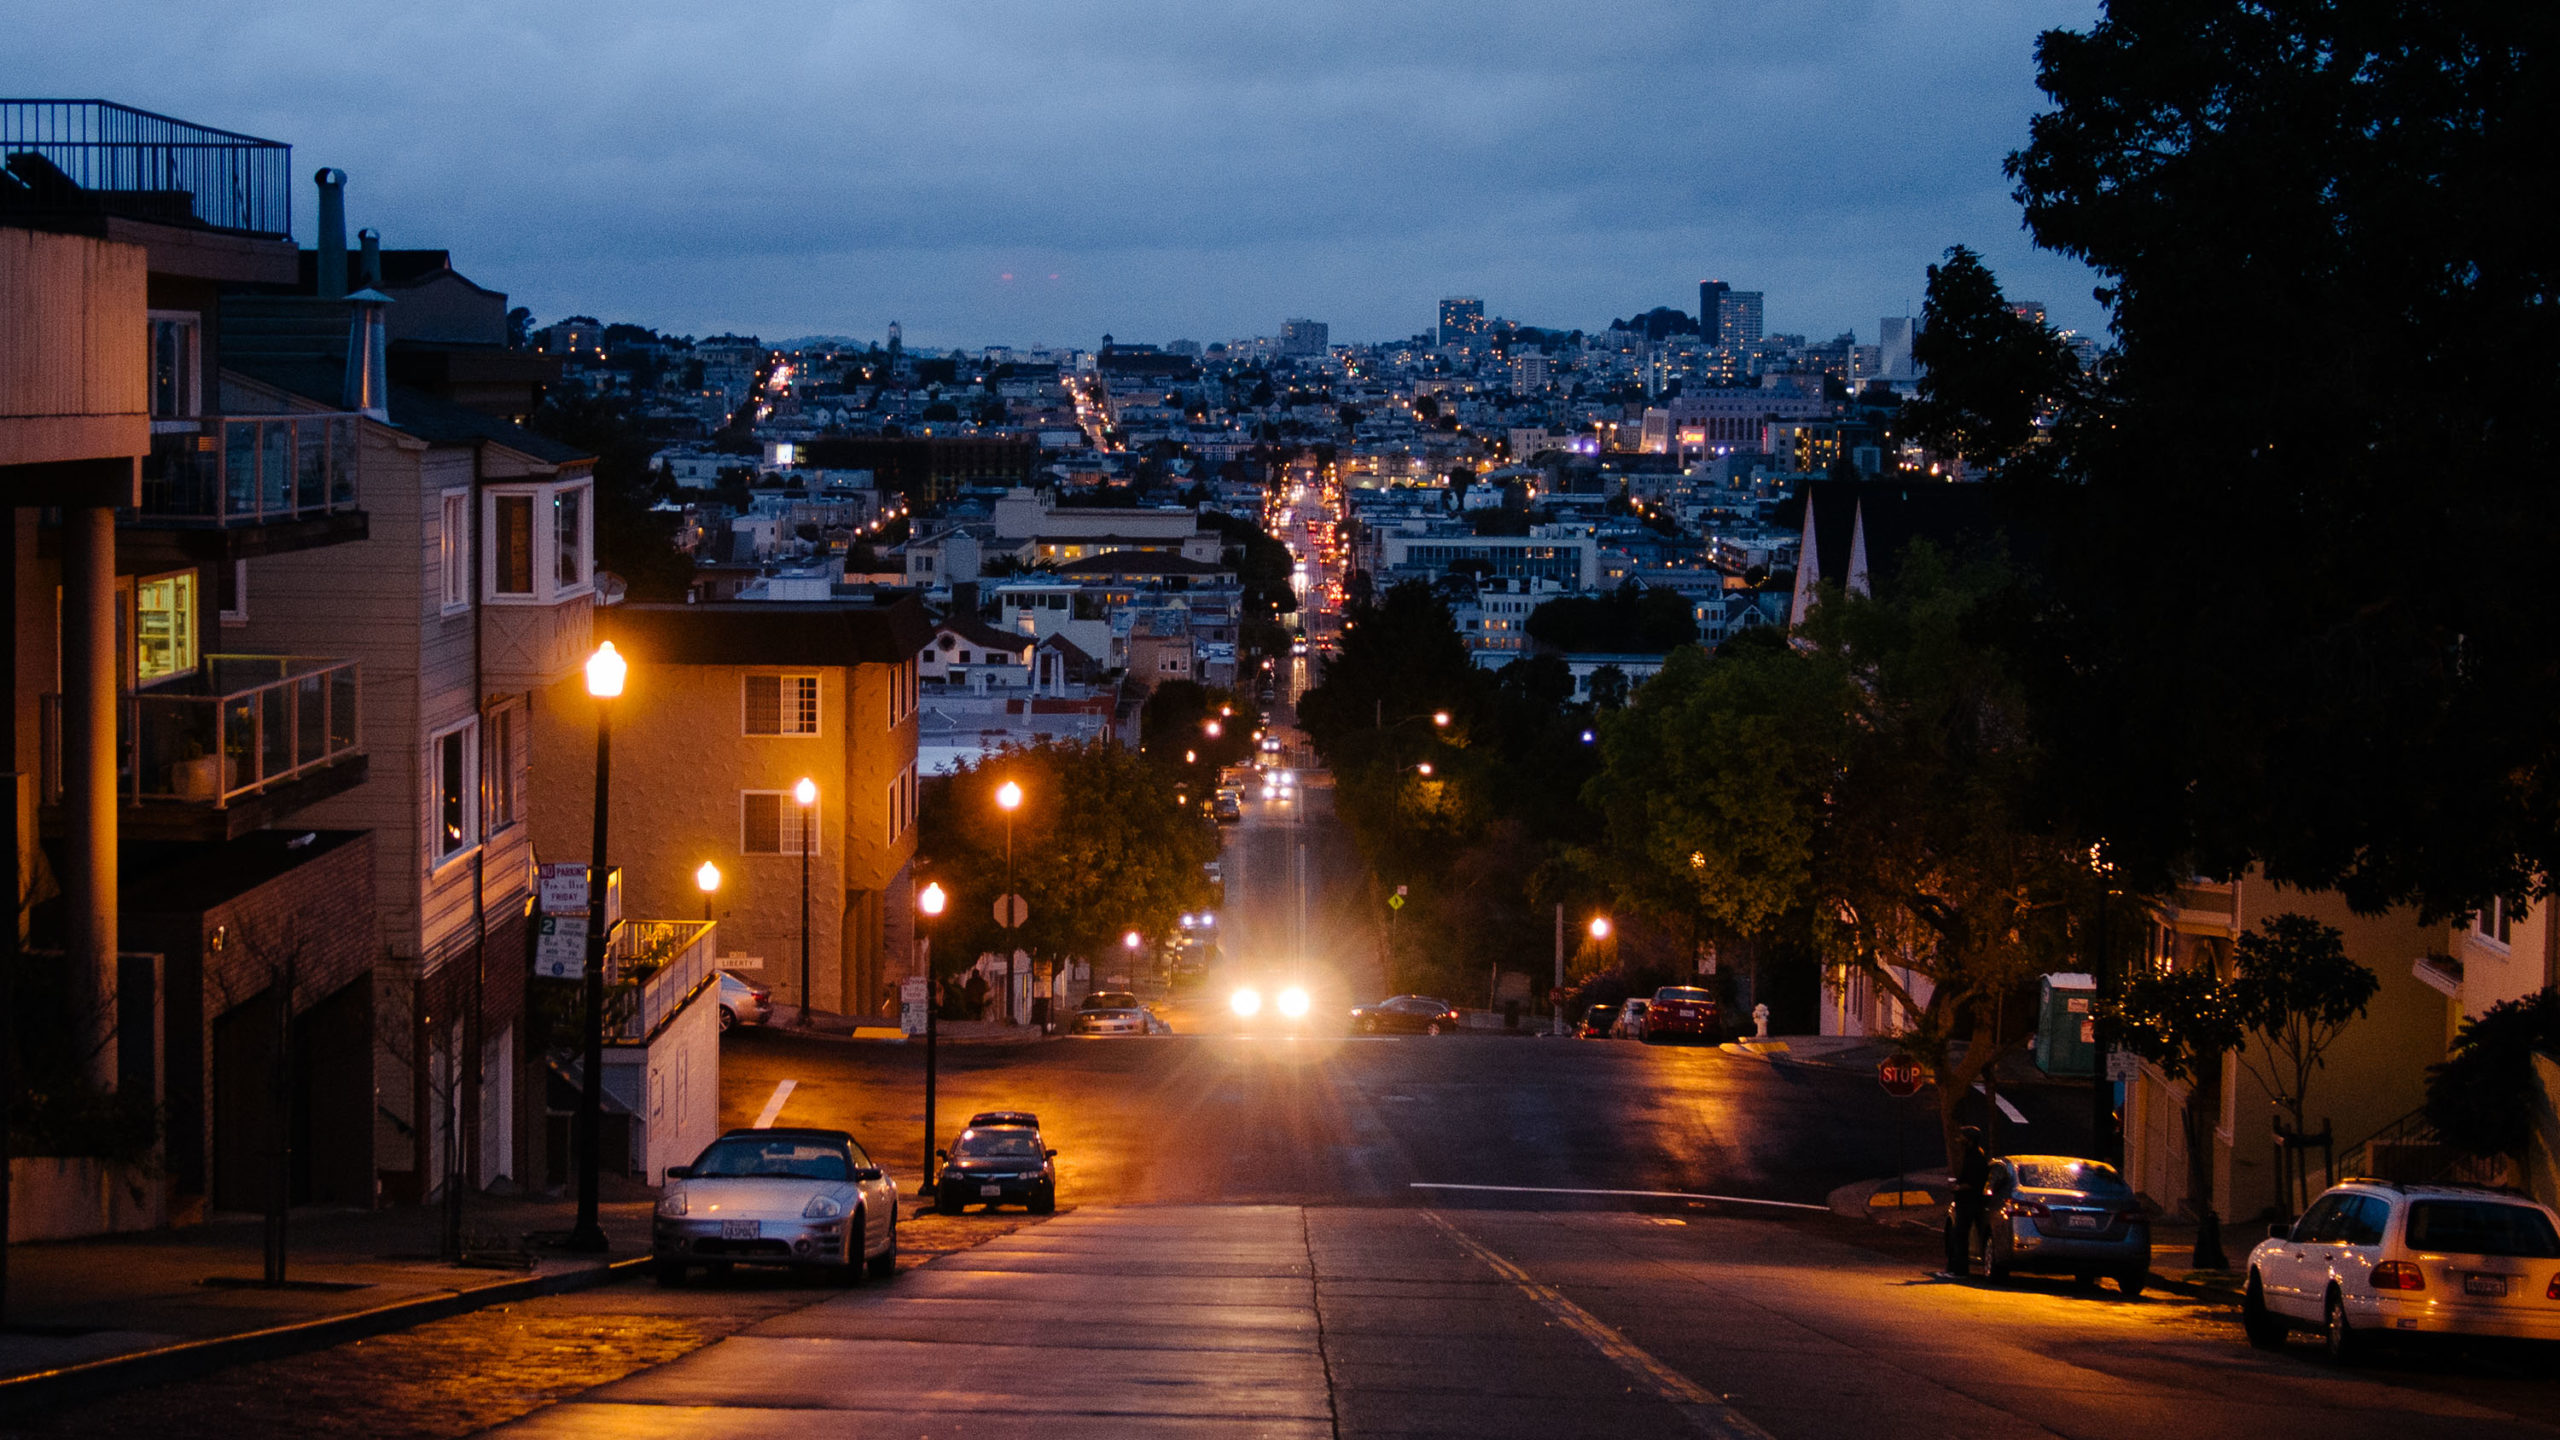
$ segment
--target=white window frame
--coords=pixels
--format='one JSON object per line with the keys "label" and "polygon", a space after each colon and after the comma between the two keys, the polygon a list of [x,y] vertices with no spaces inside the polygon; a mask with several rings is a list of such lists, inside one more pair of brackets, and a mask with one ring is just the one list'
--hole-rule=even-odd
{"label": "white window frame", "polygon": [[911,762],[887,786],[887,838],[892,844],[902,838],[915,824],[917,817],[917,772],[915,763]]}
{"label": "white window frame", "polygon": [[[742,676],[740,681],[741,735],[750,738],[814,739],[822,736],[824,691],[822,674],[809,671],[780,671],[776,672],[752,672]],[[772,681],[776,688],[777,729],[760,732],[752,728],[749,689],[759,681]],[[794,711],[803,708],[787,694],[795,686],[805,686],[807,729],[791,728]]]}
{"label": "white window frame", "polygon": [[[481,752],[480,719],[475,715],[430,733],[424,759],[426,812],[424,830],[427,841],[427,870],[432,873],[469,857],[482,841],[483,804],[480,786]],[[463,769],[459,786],[461,802],[457,808],[468,830],[450,849],[443,844],[442,816],[444,808],[442,762],[445,745],[457,737]]]}
{"label": "white window frame", "polygon": [[[789,790],[748,789],[740,791],[739,810],[739,854],[750,857],[761,856],[795,859],[801,855],[799,830],[802,808]],[[747,802],[749,797],[774,796],[778,806],[775,849],[754,848],[748,827]],[[815,857],[823,853],[823,809],[825,798],[823,793],[816,804],[808,807],[808,855]]]}
{"label": "white window frame", "polygon": [[492,706],[485,712],[480,751],[483,757],[480,790],[483,797],[483,835],[492,838],[524,823],[527,810],[525,788],[516,762],[527,741],[529,716],[523,701],[511,699]]}
{"label": "white window frame", "polygon": [[2474,940],[2501,951],[2508,950],[2511,946],[2513,916],[2509,914],[2503,897],[2494,897],[2472,915],[2471,932]]}
{"label": "white window frame", "polygon": [[247,625],[250,621],[248,567],[246,559],[236,559],[232,562],[233,574],[231,604],[218,610],[218,624],[224,627],[234,628]]}
{"label": "white window frame", "polygon": [[[482,577],[479,592],[484,603],[495,605],[549,605],[592,593],[595,567],[594,529],[595,499],[593,477],[582,475],[573,480],[493,484],[482,487],[479,518],[481,553],[491,557],[491,564],[479,567]],[[520,499],[531,505],[529,591],[500,591],[497,515],[502,501]],[[562,551],[558,525],[561,498],[572,493],[578,495],[575,580],[564,584],[559,573]]]}
{"label": "white window frame", "polygon": [[439,565],[442,593],[440,614],[450,615],[470,609],[473,593],[473,543],[472,494],[468,488],[446,489],[440,494]]}

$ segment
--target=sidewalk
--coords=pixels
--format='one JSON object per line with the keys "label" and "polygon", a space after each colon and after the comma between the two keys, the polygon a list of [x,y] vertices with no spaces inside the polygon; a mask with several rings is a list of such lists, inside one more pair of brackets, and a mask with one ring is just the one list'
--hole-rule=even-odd
{"label": "sidewalk", "polygon": [[9,1247],[6,1325],[0,1327],[0,1389],[14,1377],[182,1344],[494,1289],[492,1298],[523,1289],[528,1278],[565,1288],[601,1278],[608,1264],[646,1254],[652,1205],[648,1191],[627,1180],[606,1179],[601,1219],[613,1249],[606,1256],[571,1254],[530,1237],[566,1233],[575,1218],[575,1200],[468,1198],[463,1233],[476,1263],[462,1266],[439,1258],[442,1209],[298,1210],[290,1218],[286,1289],[263,1286],[264,1226],[260,1217],[225,1215],[200,1226],[75,1240],[23,1243]]}
{"label": "sidewalk", "polygon": [[[1765,1040],[1743,1039],[1720,1047],[1728,1053],[1763,1058],[1773,1062],[1874,1074],[1878,1063],[1900,1053],[1892,1040],[1870,1037],[1810,1035],[1772,1036]],[[2086,1088],[2087,1080],[2050,1076],[2035,1067],[2031,1054],[2020,1053],[2003,1056],[1995,1067],[1996,1078],[2003,1086],[2028,1085]]]}
{"label": "sidewalk", "polygon": [[[805,1025],[796,1018],[783,1019],[788,1007],[777,1011],[777,1019],[762,1028],[792,1036],[878,1043],[922,1042],[922,1035],[908,1036],[895,1024],[819,1011],[812,1012]],[[937,1024],[937,1044],[962,1044],[1039,1041],[1045,1038],[1036,1025],[1016,1025],[999,1021],[943,1021]]]}

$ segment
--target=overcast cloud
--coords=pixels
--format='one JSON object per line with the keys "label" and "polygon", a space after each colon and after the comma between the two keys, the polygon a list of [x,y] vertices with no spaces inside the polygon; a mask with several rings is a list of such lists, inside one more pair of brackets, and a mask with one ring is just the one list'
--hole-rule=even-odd
{"label": "overcast cloud", "polygon": [[2015,297],[2046,300],[2058,325],[2101,327],[2087,271],[2029,245],[1999,166],[2037,109],[2031,49],[2041,29],[2090,24],[2097,0],[1708,0],[1217,3],[787,0],[751,8],[667,3],[217,4],[0,0],[15,39],[5,87],[19,95],[97,96],[294,144],[296,220],[309,240],[312,169],[348,170],[350,223],[381,228],[387,246],[450,248],[458,268],[550,319],[578,311],[683,332],[879,335],[893,318],[921,345],[1231,338],[1273,332],[1286,315],[1328,320],[1337,340],[1391,338],[1430,328],[1442,294],[1480,294],[1491,311],[1533,324],[1588,328],[1660,303],[1693,310],[1701,277],[1766,292],[1768,328],[1826,337],[1917,306],[1925,266],[1954,242],[1980,249]]}

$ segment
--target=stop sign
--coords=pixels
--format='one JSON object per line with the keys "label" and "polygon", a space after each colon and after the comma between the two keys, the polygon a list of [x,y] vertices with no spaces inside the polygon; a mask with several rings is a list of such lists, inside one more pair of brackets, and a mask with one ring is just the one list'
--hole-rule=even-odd
{"label": "stop sign", "polygon": [[1917,1061],[1902,1057],[1889,1057],[1878,1062],[1877,1071],[1880,1084],[1887,1094],[1896,1097],[1907,1097],[1917,1094],[1924,1082],[1925,1071]]}

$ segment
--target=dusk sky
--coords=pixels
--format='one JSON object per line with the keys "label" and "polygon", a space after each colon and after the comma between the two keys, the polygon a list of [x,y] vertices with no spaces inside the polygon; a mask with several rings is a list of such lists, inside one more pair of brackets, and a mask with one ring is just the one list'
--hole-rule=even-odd
{"label": "dusk sky", "polygon": [[294,145],[296,222],[309,242],[314,168],[348,170],[350,226],[377,226],[391,247],[448,247],[461,271],[550,320],[580,312],[687,333],[880,335],[894,318],[914,345],[1215,339],[1274,333],[1284,316],[1327,320],[1337,341],[1395,338],[1430,328],[1442,294],[1480,294],[1490,312],[1541,325],[1590,328],[1660,303],[1693,310],[1701,277],[1766,292],[1769,330],[1874,340],[1878,316],[1917,309],[1926,265],[1954,242],[1981,250],[2013,297],[2045,300],[2059,326],[2102,327],[2086,270],[2031,248],[1999,167],[2039,106],[2031,50],[2041,29],[2090,24],[2096,0],[1631,0],[1627,3],[1033,3],[781,0],[763,5],[466,3],[415,5],[9,0],[12,94],[105,98]]}

